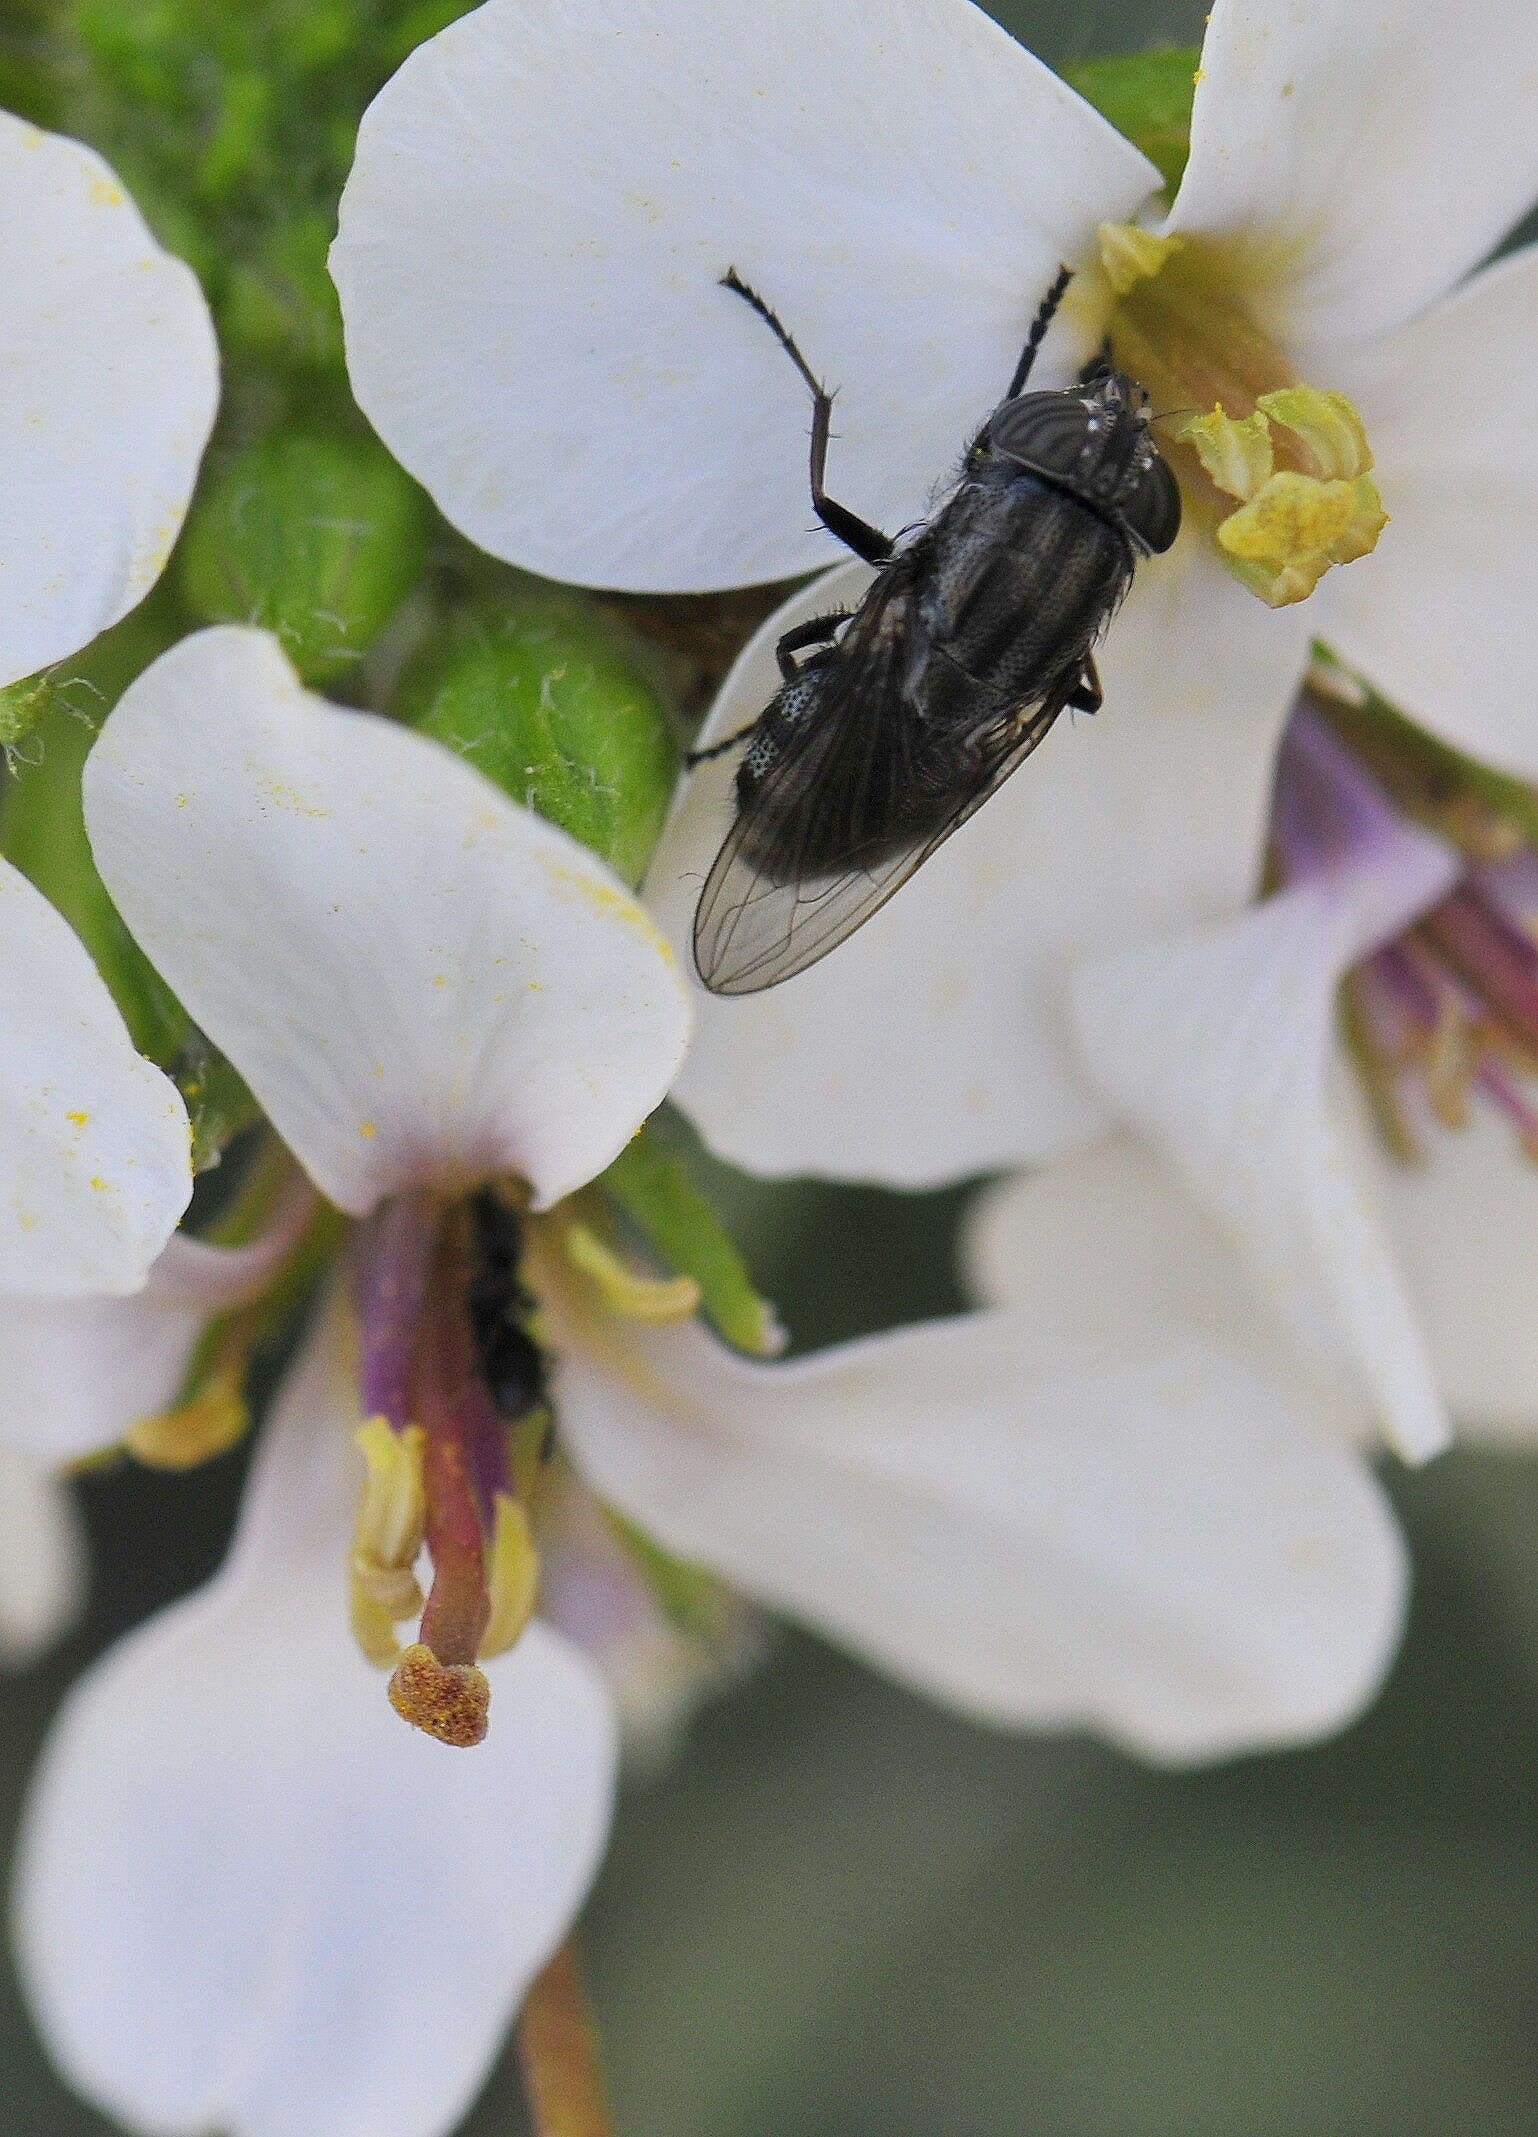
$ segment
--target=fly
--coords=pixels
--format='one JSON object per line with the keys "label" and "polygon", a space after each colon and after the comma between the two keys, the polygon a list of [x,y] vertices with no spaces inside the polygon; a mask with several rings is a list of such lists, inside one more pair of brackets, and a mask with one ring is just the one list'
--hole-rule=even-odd
{"label": "fly", "polygon": [[1031,753],[1066,707],[1095,712],[1103,700],[1091,648],[1129,588],[1138,557],[1168,550],[1180,529],[1180,490],[1152,440],[1142,391],[1101,353],[1070,389],[1024,392],[1034,359],[1072,275],[1063,267],[1041,302],[1007,393],[968,447],[958,484],[932,520],[895,541],[826,494],[823,487],[832,399],[771,307],[731,269],[722,279],[773,331],[813,395],[809,487],[820,522],[878,573],[859,606],[795,626],[777,644],[782,685],[759,717],[732,737],[690,755],[691,765],[746,744],[736,776],[737,815],[705,882],[694,925],[694,962],[707,988],[724,995],[756,993],[810,967],[868,919]]}

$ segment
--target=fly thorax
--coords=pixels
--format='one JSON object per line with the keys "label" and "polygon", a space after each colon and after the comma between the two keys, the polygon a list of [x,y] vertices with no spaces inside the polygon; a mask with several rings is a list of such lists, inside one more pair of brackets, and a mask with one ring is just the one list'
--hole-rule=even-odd
{"label": "fly thorax", "polygon": [[1214,240],[1157,235],[1133,224],[1100,225],[1100,260],[1113,297],[1106,329],[1115,363],[1147,391],[1192,515],[1210,527],[1228,568],[1269,606],[1284,606],[1307,598],[1328,569],[1368,555],[1388,519],[1371,476],[1373,457],[1360,416],[1347,397],[1299,379],[1285,351],[1258,326],[1248,311],[1238,256]]}

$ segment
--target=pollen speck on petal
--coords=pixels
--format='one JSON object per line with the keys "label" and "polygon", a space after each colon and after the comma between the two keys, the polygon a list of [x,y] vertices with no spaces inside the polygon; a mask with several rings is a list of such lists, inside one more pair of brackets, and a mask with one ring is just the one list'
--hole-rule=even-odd
{"label": "pollen speck on petal", "polygon": [[419,1729],[451,1746],[468,1747],[481,1743],[487,1732],[490,1690],[485,1674],[473,1664],[441,1664],[427,1645],[417,1641],[405,1650],[389,1682],[389,1697],[397,1712]]}

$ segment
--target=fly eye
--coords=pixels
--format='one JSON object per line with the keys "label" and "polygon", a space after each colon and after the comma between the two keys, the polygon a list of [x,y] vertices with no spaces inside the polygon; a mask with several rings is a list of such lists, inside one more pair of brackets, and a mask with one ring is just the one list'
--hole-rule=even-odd
{"label": "fly eye", "polygon": [[1002,404],[989,419],[986,431],[992,449],[1028,468],[1052,476],[1066,476],[1075,469],[1087,440],[1092,420],[1082,399],[1073,394],[1049,391],[1024,395]]}
{"label": "fly eye", "polygon": [[1139,469],[1136,482],[1120,508],[1127,526],[1150,553],[1161,554],[1171,547],[1180,530],[1182,506],[1178,483],[1163,458],[1154,453],[1146,469]]}

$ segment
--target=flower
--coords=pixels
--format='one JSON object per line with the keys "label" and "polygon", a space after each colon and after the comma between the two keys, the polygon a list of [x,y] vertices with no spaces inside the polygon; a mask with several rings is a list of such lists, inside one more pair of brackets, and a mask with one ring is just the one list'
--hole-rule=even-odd
{"label": "flower", "polygon": [[0,511],[0,682],[15,682],[76,651],[135,605],[159,577],[182,520],[218,400],[217,353],[209,314],[191,269],[159,248],[108,165],[88,148],[0,112],[0,199],[4,205],[4,269],[10,298],[0,335],[6,380],[0,394],[0,455],[8,471]]}
{"label": "flower", "polygon": [[[1411,1459],[1437,1452],[1449,1436],[1449,1415],[1484,1433],[1529,1434],[1538,1357],[1521,1299],[1533,1280],[1531,1228],[1538,1197],[1529,1157],[1534,1113],[1523,1084],[1538,1053],[1538,955],[1528,931],[1536,908],[1530,847],[1473,859],[1405,816],[1364,763],[1360,740],[1375,730],[1313,695],[1296,709],[1281,752],[1273,841],[1284,885],[1238,918],[1134,945],[1085,964],[1072,981],[1072,1015],[1082,1062],[1117,1124],[1101,1144],[997,1192],[979,1218],[974,1250],[983,1294],[1009,1300],[1031,1284],[1048,1236],[1080,1242],[1087,1296],[1107,1295],[1168,1325],[1199,1326],[1278,1383],[1293,1386],[1320,1427],[1357,1442],[1380,1430]],[[1442,814],[1481,846],[1503,820],[1471,822],[1439,761]],[[1351,1067],[1365,1068],[1398,1150],[1374,1133]],[[1338,1019],[1339,987],[1349,977],[1347,1024]]]}
{"label": "flower", "polygon": [[[440,2130],[461,2113],[517,2000],[574,1915],[602,1847],[613,1781],[614,1723],[602,1680],[571,1643],[535,1625],[490,1669],[504,1716],[487,1753],[455,1776],[432,1764],[446,1755],[395,1718],[345,1626],[347,1571],[373,1539],[352,1436],[360,1422],[359,1370],[377,1395],[390,1324],[376,1282],[401,1238],[450,1253],[457,1202],[489,1174],[516,1173],[540,1204],[561,1199],[609,1161],[664,1092],[684,1044],[688,1006],[667,954],[633,900],[582,847],[505,798],[447,751],[389,723],[309,699],[265,635],[229,628],[187,639],[139,678],[110,717],[86,770],[86,807],[98,861],[126,915],[204,1028],[237,1062],[329,1199],[356,1216],[361,1332],[339,1298],[321,1321],[279,1397],[228,1565],[208,1590],[146,1627],[80,1683],[40,1777],[21,1876],[22,1946],[41,2021],[80,2081],[129,2119],[159,2127],[311,2128],[318,2106],[336,2131]],[[178,1371],[209,1303],[208,1248],[173,1240],[147,1290],[110,1317],[99,1304],[48,1331],[43,1367],[91,1398],[68,1406],[68,1431],[120,1437],[153,1387]],[[464,1510],[429,1446],[427,1521],[441,1583],[460,1574],[473,1545],[442,1522]],[[430,1334],[450,1329],[464,1292],[418,1301]],[[423,1978],[398,1964],[402,1938],[428,1957]],[[429,1414],[444,1439],[481,1418]]]}
{"label": "flower", "polygon": [[[7,475],[0,501],[0,684],[11,684],[75,652],[139,601],[158,577],[182,520],[217,403],[217,358],[211,322],[191,269],[159,249],[109,167],[89,149],[0,112],[0,190],[6,287],[0,439]],[[41,1327],[94,1294],[109,1317],[142,1282],[191,1194],[187,1118],[178,1093],[136,1053],[123,1020],[78,938],[23,876],[0,860],[0,1176],[0,1329],[15,1315]],[[11,1444],[0,1458],[0,1522],[6,1538],[0,1581],[0,1654],[18,1663],[45,1647],[75,1613],[83,1586],[83,1544],[72,1505],[41,1463]],[[4,1399],[17,1410],[39,1393],[32,1342],[20,1343]],[[24,707],[0,709],[0,744],[13,745],[27,725]],[[25,1416],[24,1447],[39,1420]]]}
{"label": "flower", "polygon": [[[1170,444],[1187,490],[1187,532],[1168,557],[1146,561],[1100,657],[1106,711],[1061,733],[834,960],[761,999],[707,1005],[677,1094],[720,1153],[753,1167],[925,1183],[1071,1149],[1105,1120],[1075,1069],[1059,1005],[1062,972],[1100,946],[1238,910],[1255,883],[1275,745],[1315,633],[1439,731],[1512,767],[1538,767],[1538,744],[1512,715],[1526,670],[1535,430],[1526,402],[1485,383],[1524,374],[1537,264],[1528,251],[1456,288],[1538,191],[1538,157],[1523,86],[1536,28],[1530,10],[1453,8],[1432,43],[1403,6],[1314,5],[1281,18],[1247,0],[1220,0],[1209,22],[1192,115],[1190,160],[1173,208],[1156,222],[1157,172],[1071,91],[964,0],[885,0],[850,17],[824,0],[780,0],[770,19],[743,0],[686,23],[670,9],[490,1],[417,51],[365,116],[333,255],[355,391],[383,437],[473,539],[555,577],[631,587],[708,588],[811,569],[834,553],[805,500],[805,390],[761,323],[715,284],[733,265],[769,298],[841,397],[829,483],[854,509],[889,528],[911,523],[1007,381],[1026,323],[1061,259],[1079,269],[1070,324],[1043,352],[1042,382],[1062,381],[1102,333],[1182,410],[1212,413],[1216,391],[1268,466],[1309,458],[1284,415],[1313,432],[1316,465],[1359,466],[1365,434],[1389,523],[1371,556],[1327,574],[1307,607],[1270,612],[1239,586],[1211,539],[1220,493],[1187,444]],[[730,764],[695,777],[647,887],[677,941],[730,815]],[[706,738],[751,721],[773,691],[772,641],[794,623],[857,597],[869,574],[849,565],[784,608],[728,681]],[[1200,441],[1220,472],[1227,433]]]}
{"label": "flower", "polygon": [[[684,993],[635,905],[593,858],[421,736],[307,696],[263,634],[223,628],[183,641],[124,694],[88,764],[85,801],[99,866],[137,936],[210,1036],[234,1059],[319,1187],[356,1217],[350,1275],[301,1351],[264,1436],[232,1556],[211,1587],[148,1624],[88,1673],[67,1703],[35,1784],[18,1870],[19,1955],[30,1998],[61,2065],[110,2109],[140,2128],[297,2137],[321,2116],[338,2137],[431,2137],[461,2113],[512,2007],[569,1922],[598,1858],[612,1783],[614,1716],[593,1665],[538,1619],[484,1668],[495,1710],[477,1751],[448,1753],[396,1719],[342,1623],[350,1554],[355,1626],[371,1646],[422,1603],[412,1575],[423,1535],[435,1560],[422,1637],[397,1668],[420,1667],[441,1586],[459,1613],[479,1595],[505,1633],[528,1615],[527,1529],[484,1503],[516,1492],[547,1396],[566,1452],[587,1484],[657,1539],[975,1715],[1014,1724],[1093,1727],[1160,1759],[1185,1760],[1330,1729],[1372,1689],[1396,1638],[1405,1588],[1402,1550],[1371,1470],[1198,1332],[1134,1357],[1114,1329],[1071,1341],[1033,1312],[964,1316],[776,1367],[735,1357],[698,1327],[613,1311],[659,1301],[611,1260],[571,1199],[667,1086],[685,1035]],[[472,1536],[451,1457],[461,1450],[484,1478]],[[515,1414],[512,1436],[486,1428],[492,1387]],[[475,1676],[474,1651],[426,1658]]]}

